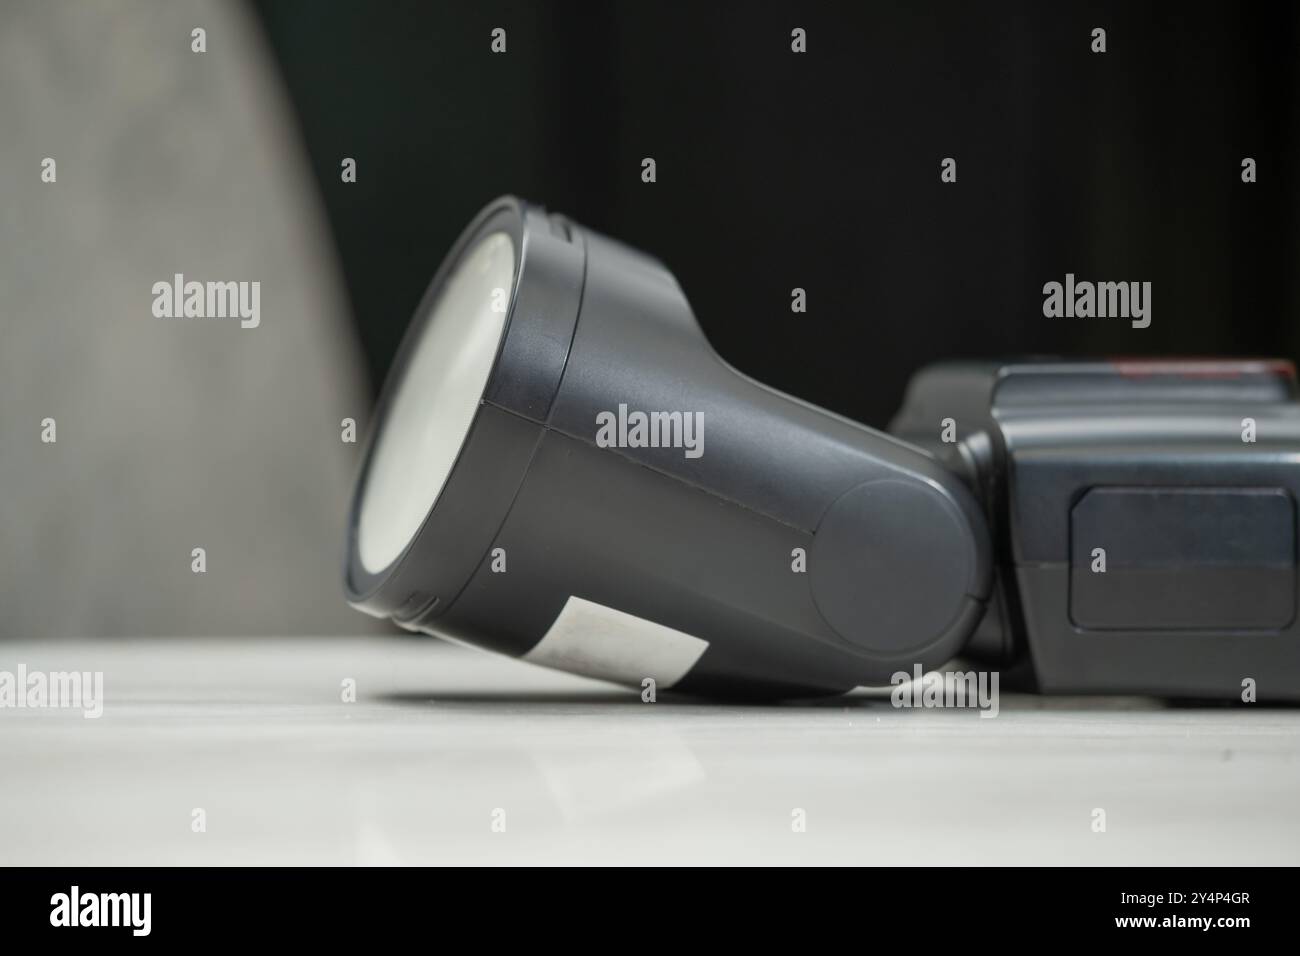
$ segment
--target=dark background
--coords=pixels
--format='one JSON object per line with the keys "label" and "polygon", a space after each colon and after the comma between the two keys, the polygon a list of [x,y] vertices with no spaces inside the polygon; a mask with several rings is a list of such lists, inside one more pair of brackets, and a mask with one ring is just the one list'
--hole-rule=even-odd
{"label": "dark background", "polygon": [[[896,408],[909,373],[933,359],[1031,353],[1086,355],[1273,355],[1294,359],[1300,351],[1297,316],[1297,66],[1300,14],[1291,4],[861,4],[333,3],[267,0],[256,5],[290,91],[333,230],[375,390],[417,301],[450,243],[480,206],[499,193],[516,193],[655,254],[676,273],[706,334],[723,358],[762,381],[868,423],[883,425]],[[1153,282],[1151,328],[1135,331],[1125,319],[1045,319],[1041,286],[1069,271],[1081,279]],[[957,184],[940,183],[940,160],[951,155],[959,163]],[[1258,183],[1242,184],[1240,163],[1248,155],[1258,162]],[[808,313],[790,313],[790,289],[807,289]],[[340,160],[357,159],[358,183],[340,183]],[[490,31],[507,29],[508,53],[490,53]],[[1090,53],[1092,28],[1107,29],[1107,53]],[[808,53],[790,52],[790,30],[808,32]],[[642,183],[640,161],[656,158],[658,182]]]}

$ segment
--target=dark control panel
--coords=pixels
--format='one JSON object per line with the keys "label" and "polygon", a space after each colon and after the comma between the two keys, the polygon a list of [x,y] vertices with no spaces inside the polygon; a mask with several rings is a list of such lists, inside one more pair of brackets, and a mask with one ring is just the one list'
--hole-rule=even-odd
{"label": "dark control panel", "polygon": [[1296,577],[1295,504],[1285,489],[1218,488],[1103,487],[1087,490],[1071,511],[1071,619],[1079,628],[1122,630],[1217,630],[1282,629],[1294,619]]}

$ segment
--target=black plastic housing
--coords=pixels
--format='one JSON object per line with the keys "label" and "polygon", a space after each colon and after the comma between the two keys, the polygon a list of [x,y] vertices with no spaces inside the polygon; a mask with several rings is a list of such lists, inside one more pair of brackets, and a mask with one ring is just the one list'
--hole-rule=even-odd
{"label": "black plastic housing", "polygon": [[1281,361],[1125,361],[1069,363],[1042,361],[943,364],[923,370],[913,378],[891,432],[929,449],[971,485],[996,529],[997,586],[968,654],[1005,663],[1027,659],[1037,688],[1051,693],[1128,693],[1240,700],[1249,689],[1257,700],[1300,701],[1300,623],[1297,619],[1297,500],[1300,496],[1300,413],[1293,367]]}
{"label": "black plastic housing", "polygon": [[[357,511],[371,452],[367,447],[351,516],[344,577],[348,599],[359,608],[409,626],[530,660],[574,598],[611,611],[595,636],[617,657],[643,621],[708,644],[690,668],[670,681],[680,690],[707,694],[785,696],[842,692],[855,686],[888,684],[894,672],[938,666],[957,652],[982,616],[991,583],[991,551],[981,510],[961,479],[931,457],[895,439],[765,387],[724,364],[707,344],[673,275],[651,257],[509,197],[490,204],[463,234],[435,278],[412,324],[375,414],[376,434],[405,370],[412,342],[451,268],[477,236],[506,228],[520,251],[505,332],[482,402],[441,495],[403,554],[379,575],[362,569],[355,547]],[[704,449],[698,458],[673,447],[602,447],[597,444],[598,415],[629,409],[702,415]],[[550,654],[544,663],[633,683],[662,675],[615,669],[608,674],[587,658]]]}

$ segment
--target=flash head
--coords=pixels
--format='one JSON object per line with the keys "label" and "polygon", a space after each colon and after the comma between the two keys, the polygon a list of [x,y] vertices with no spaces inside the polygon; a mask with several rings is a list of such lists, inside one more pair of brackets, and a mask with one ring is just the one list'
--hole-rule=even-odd
{"label": "flash head", "polygon": [[676,280],[658,260],[508,196],[486,206],[454,244],[418,308],[380,396],[348,522],[344,588],[354,607],[397,623],[560,669],[636,686],[718,695],[783,696],[835,693],[941,664],[957,651],[981,618],[991,585],[991,553],[983,516],[963,481],[924,451],[759,384],[726,365],[708,345]]}
{"label": "flash head", "polygon": [[357,515],[357,549],[362,568],[375,573],[390,565],[414,535],[443,488],[476,413],[495,359],[505,322],[505,302],[514,278],[514,245],[509,233],[497,230],[475,240],[447,276],[428,316],[413,339],[401,386],[395,390],[386,423],[375,444]]}

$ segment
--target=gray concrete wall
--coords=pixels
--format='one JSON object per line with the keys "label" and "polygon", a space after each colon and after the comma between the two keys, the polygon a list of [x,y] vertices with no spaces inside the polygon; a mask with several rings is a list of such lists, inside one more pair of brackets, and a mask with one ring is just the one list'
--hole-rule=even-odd
{"label": "gray concrete wall", "polygon": [[[350,415],[365,427],[369,405],[328,233],[285,97],[256,25],[240,4],[196,1],[68,4],[21,0],[0,5],[0,499],[0,637],[338,633],[372,628],[341,599],[339,580],[344,515],[359,447],[341,443],[339,422]],[[234,319],[155,318],[151,286],[180,272],[188,279],[261,282],[260,326],[246,330]],[[207,53],[191,51],[191,29],[206,29]],[[41,421],[56,419],[57,442],[43,444]],[[41,182],[43,158],[55,158],[57,182]],[[192,573],[195,547],[206,549],[207,573]]]}

